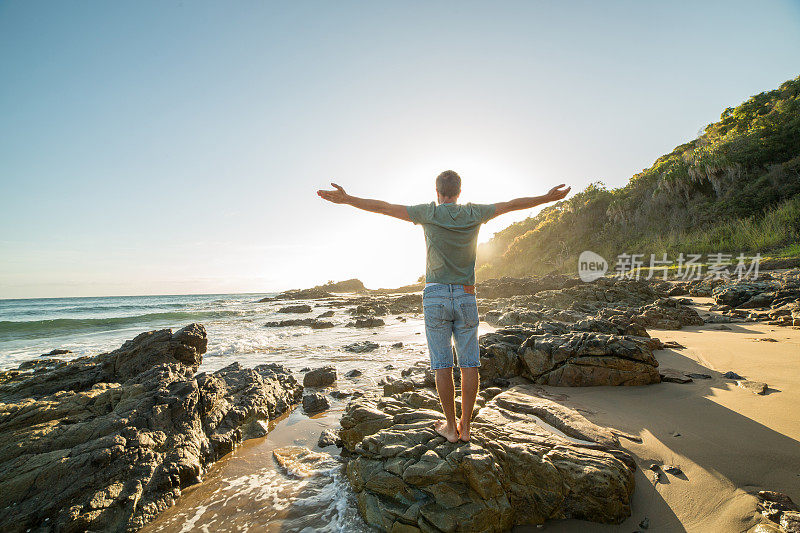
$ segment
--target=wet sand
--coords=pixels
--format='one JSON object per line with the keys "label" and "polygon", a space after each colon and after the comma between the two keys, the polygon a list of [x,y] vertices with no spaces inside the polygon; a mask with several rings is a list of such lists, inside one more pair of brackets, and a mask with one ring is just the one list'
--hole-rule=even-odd
{"label": "wet sand", "polygon": [[[543,527],[517,527],[516,531],[606,532],[635,531],[646,516],[650,523],[649,531],[744,532],[762,520],[756,509],[755,491],[767,489],[783,492],[800,502],[800,330],[754,323],[729,324],[730,330],[717,330],[714,323],[675,331],[650,330],[651,335],[665,341],[676,341],[686,348],[656,351],[661,367],[713,375],[711,380],[696,379],[688,384],[666,383],[642,387],[547,387],[594,422],[641,436],[642,444],[623,440],[622,444],[635,458],[638,465],[631,517],[621,525],[603,525],[577,520],[548,521]],[[338,450],[331,446],[321,450],[316,445],[320,432],[327,427],[336,428],[346,400],[336,401],[329,412],[309,419],[299,408],[273,424],[274,429],[265,438],[250,440],[212,467],[201,484],[185,490],[182,498],[142,531],[302,531],[367,531],[357,512],[338,462]],[[287,445],[299,445],[330,453],[332,459],[307,478],[289,477],[276,466],[271,451]],[[720,376],[729,369],[751,380],[765,381],[769,386],[767,394],[761,397]],[[653,484],[654,473],[647,468],[653,463],[680,466],[683,475],[661,474],[659,483]],[[374,384],[380,376],[375,375],[360,384],[340,377],[339,388],[350,388]],[[696,298],[702,315],[709,299]],[[383,340],[366,332],[364,338]],[[778,342],[759,341],[770,337]]]}

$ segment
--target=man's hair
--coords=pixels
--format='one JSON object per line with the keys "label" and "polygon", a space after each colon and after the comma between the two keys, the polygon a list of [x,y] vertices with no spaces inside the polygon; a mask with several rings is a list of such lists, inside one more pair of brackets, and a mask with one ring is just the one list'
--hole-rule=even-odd
{"label": "man's hair", "polygon": [[455,171],[447,170],[438,175],[436,179],[436,191],[445,197],[450,198],[454,197],[460,194],[461,190],[461,178]]}

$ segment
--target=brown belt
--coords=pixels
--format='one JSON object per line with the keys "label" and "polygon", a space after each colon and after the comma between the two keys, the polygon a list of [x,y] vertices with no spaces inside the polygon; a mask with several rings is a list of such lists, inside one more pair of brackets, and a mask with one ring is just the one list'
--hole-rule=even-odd
{"label": "brown belt", "polygon": [[473,285],[463,285],[463,288],[466,293],[473,294],[474,296],[475,292],[475,286]]}

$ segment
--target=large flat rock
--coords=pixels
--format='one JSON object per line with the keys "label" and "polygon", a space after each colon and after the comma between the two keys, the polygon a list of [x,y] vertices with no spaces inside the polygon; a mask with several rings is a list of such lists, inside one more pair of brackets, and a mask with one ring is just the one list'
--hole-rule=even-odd
{"label": "large flat rock", "polygon": [[346,468],[347,476],[356,494],[360,512],[368,523],[383,531],[505,531],[515,525],[540,524],[549,519],[576,518],[611,524],[620,523],[630,515],[630,498],[634,488],[634,461],[618,447],[618,432],[592,423],[575,410],[543,397],[534,385],[519,385],[499,394],[482,407],[474,418],[470,443],[449,443],[433,430],[433,423],[444,416],[432,408],[437,404],[434,393],[426,390],[412,391],[388,397],[364,397],[350,403],[341,421],[343,446],[353,455]]}

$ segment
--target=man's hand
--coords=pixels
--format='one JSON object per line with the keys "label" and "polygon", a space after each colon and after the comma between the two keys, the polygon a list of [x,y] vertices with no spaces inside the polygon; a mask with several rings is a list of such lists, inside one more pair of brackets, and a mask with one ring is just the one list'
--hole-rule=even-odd
{"label": "man's hand", "polygon": [[571,187],[564,188],[566,184],[561,184],[548,191],[545,195],[537,197],[518,198],[507,202],[495,203],[495,217],[511,211],[527,209],[546,203],[557,201],[565,198],[570,191]]}
{"label": "man's hand", "polygon": [[547,202],[551,202],[560,200],[564,198],[570,191],[572,187],[568,187],[562,190],[563,187],[565,187],[565,184],[561,184],[548,191],[548,192],[545,196]]}
{"label": "man's hand", "polygon": [[345,191],[342,187],[334,183],[330,184],[337,190],[318,190],[316,194],[322,198],[333,203],[339,204],[346,203],[350,197]]}
{"label": "man's hand", "polygon": [[330,183],[336,190],[318,190],[317,194],[322,198],[333,203],[340,204],[347,204],[362,210],[385,215],[407,221],[411,221],[405,206],[393,204],[378,200],[373,200],[355,197],[347,194],[343,188],[335,183]]}

